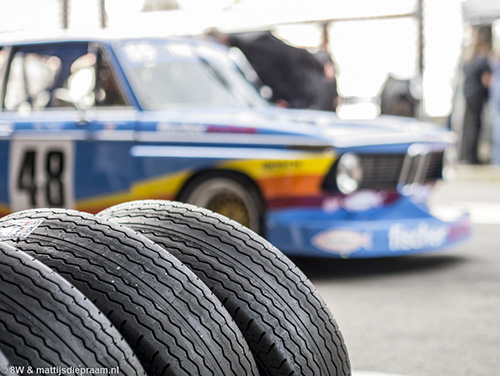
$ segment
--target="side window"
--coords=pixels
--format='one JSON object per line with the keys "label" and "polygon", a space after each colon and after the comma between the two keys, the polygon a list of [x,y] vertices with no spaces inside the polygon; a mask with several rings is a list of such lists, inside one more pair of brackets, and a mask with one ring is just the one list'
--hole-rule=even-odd
{"label": "side window", "polygon": [[3,48],[0,45],[0,80],[2,79],[4,70],[5,70],[5,65],[8,55],[8,51],[7,51]]}
{"label": "side window", "polygon": [[[3,84],[5,75],[7,59],[8,57],[8,47],[7,49],[1,46],[0,47],[0,93],[2,92]],[[1,110],[1,105],[0,107],[0,112]]]}
{"label": "side window", "polygon": [[102,51],[97,52],[96,75],[96,89],[95,93],[96,97],[96,106],[125,106],[126,103],[120,89],[110,61]]}
{"label": "side window", "polygon": [[38,110],[44,108],[49,104],[51,97],[50,91],[54,84],[61,67],[61,61],[57,56],[43,55],[35,53],[25,53],[20,51],[15,53],[11,63],[9,77],[7,82],[5,98],[5,108],[12,111],[17,110],[27,110],[34,109]]}
{"label": "side window", "polygon": [[111,64],[104,53],[100,48],[96,48],[94,52],[87,53],[74,61],[70,68],[70,74],[67,80],[66,87],[73,101],[76,100],[81,107],[87,108],[95,106],[100,107],[126,106],[126,102],[120,90]]}
{"label": "side window", "polygon": [[89,45],[85,43],[76,44],[72,43],[63,44],[19,47],[14,53],[8,73],[4,102],[5,109],[11,111],[28,112],[34,110],[42,110],[65,107],[91,108],[92,107],[125,106],[126,103],[117,83],[112,67],[105,55],[99,48],[92,47],[89,53]]}

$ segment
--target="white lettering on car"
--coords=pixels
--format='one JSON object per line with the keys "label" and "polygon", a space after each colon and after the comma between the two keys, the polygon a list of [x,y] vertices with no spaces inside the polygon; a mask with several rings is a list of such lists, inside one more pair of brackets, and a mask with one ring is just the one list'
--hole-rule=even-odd
{"label": "white lettering on car", "polygon": [[187,124],[169,123],[157,123],[157,131],[162,132],[185,133],[204,133],[208,127],[206,125],[198,124],[191,124],[185,123]]}
{"label": "white lettering on car", "polygon": [[392,224],[389,230],[389,249],[392,251],[406,251],[440,247],[445,244],[449,233],[449,226],[443,225],[435,226],[431,226],[426,222],[422,221],[416,226],[412,227],[408,227],[402,224]]}

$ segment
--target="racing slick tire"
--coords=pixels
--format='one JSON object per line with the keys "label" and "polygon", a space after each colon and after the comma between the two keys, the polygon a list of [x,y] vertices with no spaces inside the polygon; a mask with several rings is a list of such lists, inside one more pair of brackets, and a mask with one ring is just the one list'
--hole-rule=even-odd
{"label": "racing slick tire", "polygon": [[0,374],[37,374],[37,368],[49,369],[56,368],[50,372],[56,374],[64,368],[64,373],[74,375],[78,371],[72,371],[72,367],[80,369],[106,370],[112,373],[127,375],[145,375],[144,370],[132,350],[109,320],[78,290],[58,274],[48,267],[27,254],[7,244],[0,243],[0,352]]}
{"label": "racing slick tire", "polygon": [[211,210],[234,220],[258,233],[262,231],[262,202],[259,193],[251,181],[245,181],[239,175],[225,174],[220,172],[215,175],[200,175],[188,183],[179,196],[178,201],[188,203]]}
{"label": "racing slick tire", "polygon": [[147,200],[124,203],[107,209],[96,215],[118,222],[131,228],[163,246],[192,270],[219,298],[240,328],[257,362],[261,375],[350,375],[350,364],[343,338],[333,317],[314,287],[303,273],[282,253],[259,235],[232,220],[210,211],[187,204],[168,201]]}
{"label": "racing slick tire", "polygon": [[237,326],[218,300],[211,292],[191,271],[172,255],[145,237],[119,224],[80,211],[60,209],[34,209],[15,213],[0,219],[0,232],[7,241],[55,270],[76,287],[102,311],[116,327],[135,352],[148,375],[212,375],[254,375],[259,373],[246,343]]}

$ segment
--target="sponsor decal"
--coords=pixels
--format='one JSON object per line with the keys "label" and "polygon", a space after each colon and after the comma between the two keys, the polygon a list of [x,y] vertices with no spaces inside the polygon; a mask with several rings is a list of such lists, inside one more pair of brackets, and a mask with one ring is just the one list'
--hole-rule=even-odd
{"label": "sponsor decal", "polygon": [[253,134],[257,133],[257,129],[248,127],[226,126],[212,125],[208,125],[207,128],[207,132],[212,133],[238,133],[249,134]]}
{"label": "sponsor decal", "polygon": [[427,222],[422,221],[417,226],[409,227],[402,224],[393,224],[389,230],[389,249],[392,251],[408,251],[429,248],[437,248],[442,246],[446,243],[450,230],[449,226],[445,225],[430,226]]}
{"label": "sponsor decal", "polygon": [[347,210],[353,212],[359,212],[375,208],[381,207],[384,203],[386,196],[384,193],[380,193],[375,191],[367,190],[363,190],[351,194],[345,197],[342,202],[342,206]]}
{"label": "sponsor decal", "polygon": [[157,123],[157,130],[162,132],[185,133],[204,133],[206,130],[206,125],[198,124],[190,124],[180,123],[182,124],[174,123]]}
{"label": "sponsor decal", "polygon": [[297,170],[301,168],[301,162],[299,161],[269,161],[271,162],[266,162],[263,164],[263,168],[268,171],[292,171]]}
{"label": "sponsor decal", "polygon": [[352,253],[364,249],[369,249],[373,247],[373,234],[365,232],[361,232],[353,229],[329,229],[315,236],[312,241],[315,246],[325,251],[339,254],[343,257],[347,257]]}
{"label": "sponsor decal", "polygon": [[28,237],[44,220],[14,220],[6,222],[5,227],[0,228],[0,240],[11,239],[24,239]]}

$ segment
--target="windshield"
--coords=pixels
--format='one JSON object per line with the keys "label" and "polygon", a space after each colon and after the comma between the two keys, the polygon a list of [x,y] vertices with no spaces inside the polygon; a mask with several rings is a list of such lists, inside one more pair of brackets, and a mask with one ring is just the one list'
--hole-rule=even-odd
{"label": "windshield", "polygon": [[234,62],[229,58],[224,49],[214,48],[207,45],[186,42],[154,40],[126,42],[119,46],[119,54],[126,72],[143,108],[151,110],[162,110],[185,106],[229,106],[248,107],[265,105],[267,103],[259,94],[257,90],[245,77]]}

